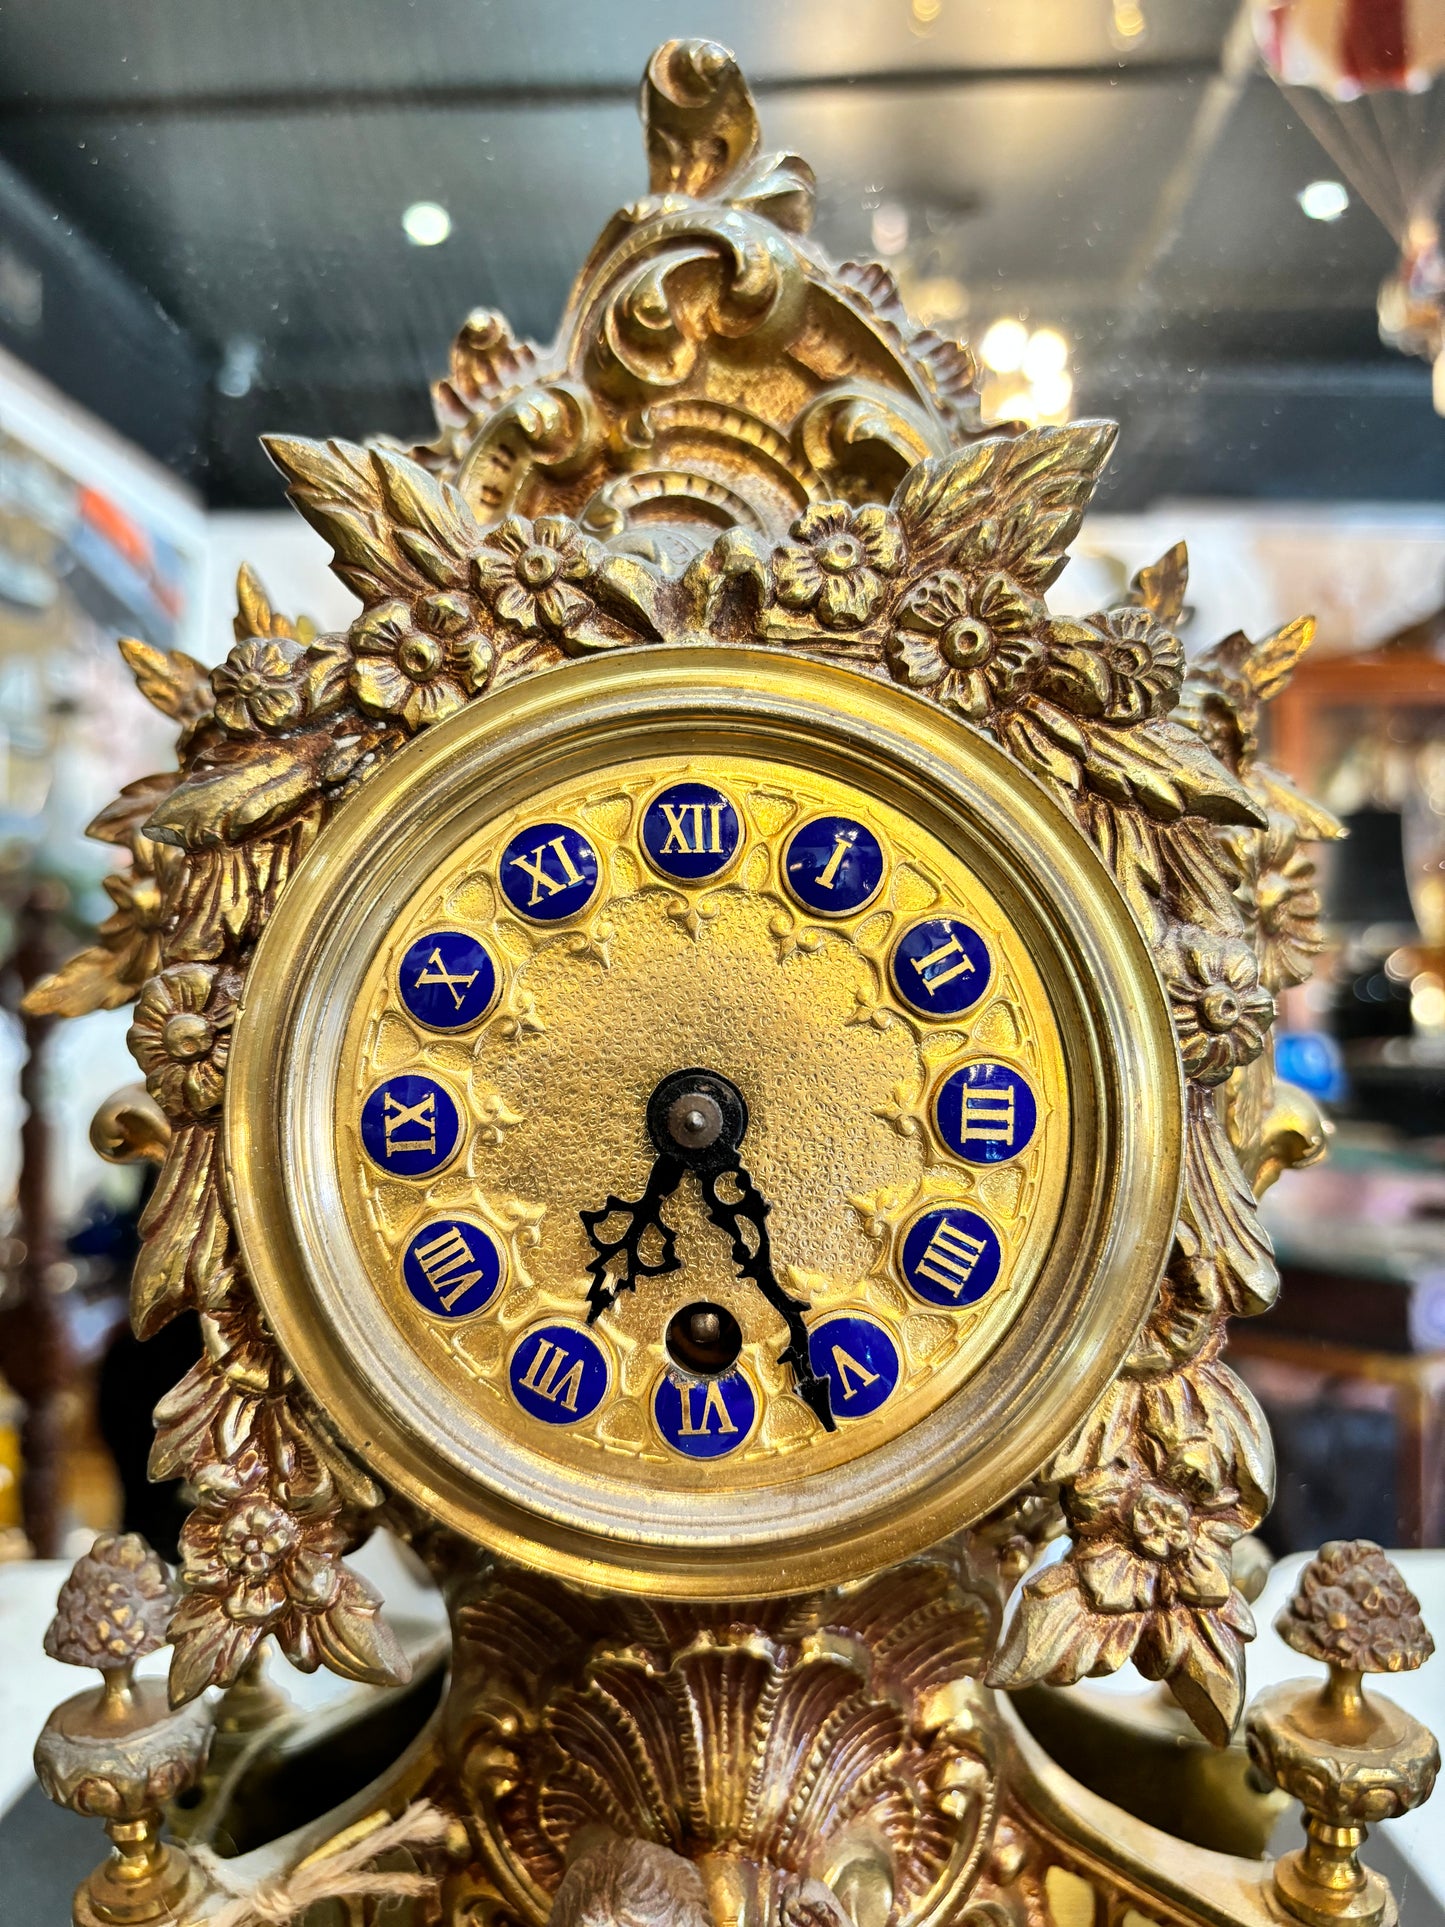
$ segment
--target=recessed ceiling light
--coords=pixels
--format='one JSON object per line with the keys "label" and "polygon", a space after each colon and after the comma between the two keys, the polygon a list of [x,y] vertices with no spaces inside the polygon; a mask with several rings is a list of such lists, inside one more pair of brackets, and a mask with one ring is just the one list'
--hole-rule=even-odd
{"label": "recessed ceiling light", "polygon": [[447,209],[434,201],[420,201],[407,207],[402,216],[402,226],[409,241],[416,246],[431,247],[445,242],[451,233],[452,221]]}
{"label": "recessed ceiling light", "polygon": [[1339,219],[1348,209],[1350,202],[1346,188],[1338,181],[1325,179],[1313,181],[1300,190],[1296,198],[1305,215],[1314,220],[1329,223]]}
{"label": "recessed ceiling light", "polygon": [[241,399],[250,393],[260,371],[262,352],[261,343],[253,337],[242,335],[229,337],[224,345],[221,362],[215,377],[215,385],[220,393],[230,399]]}

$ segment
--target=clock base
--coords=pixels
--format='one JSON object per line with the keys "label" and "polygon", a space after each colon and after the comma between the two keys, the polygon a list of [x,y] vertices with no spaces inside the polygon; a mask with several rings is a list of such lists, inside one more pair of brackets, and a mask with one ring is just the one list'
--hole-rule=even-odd
{"label": "clock base", "polygon": [[[1012,1582],[1034,1547],[1014,1517],[950,1541],[869,1581],[787,1599],[705,1607],[593,1595],[478,1554],[445,1534],[422,1541],[451,1616],[451,1672],[431,1714],[425,1685],[376,1693],[308,1740],[305,1721],[268,1716],[219,1753],[201,1803],[173,1816],[220,1901],[252,1894],[264,1918],[322,1927],[337,1899],[363,1927],[581,1927],[588,1922],[684,1927],[1053,1927],[1100,1921],[1175,1927],[1278,1927],[1288,1899],[1262,1851],[1280,1796],[1250,1787],[1239,1749],[1166,1759],[1138,1723],[1092,1724],[1077,1695],[1054,1690],[1052,1715],[980,1683]],[[381,1777],[293,1832],[215,1864],[206,1847],[262,1839],[302,1784],[366,1755],[383,1732],[396,1763]],[[1169,1779],[1183,1796],[1174,1831],[1142,1819]],[[249,1680],[219,1703],[217,1725],[233,1741],[231,1698],[250,1720],[257,1686]],[[1397,1916],[1384,1884],[1361,1870],[1349,1861],[1390,1927]],[[146,1920],[175,1927],[184,1917],[158,1893]],[[1401,1766],[1383,1742],[1369,1772],[1401,1779]],[[1401,1800],[1420,1797],[1428,1778],[1422,1753]],[[1047,1751],[1040,1734],[1081,1771],[1076,1779]]]}

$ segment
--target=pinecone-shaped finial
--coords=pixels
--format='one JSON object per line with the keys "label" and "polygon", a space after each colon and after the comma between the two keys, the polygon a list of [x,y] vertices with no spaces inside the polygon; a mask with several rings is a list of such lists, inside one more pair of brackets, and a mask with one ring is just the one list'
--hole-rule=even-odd
{"label": "pinecone-shaped finial", "polygon": [[59,1661],[111,1673],[126,1667],[166,1644],[168,1623],[178,1602],[168,1567],[138,1534],[108,1534],[97,1537],[89,1553],[78,1560],[58,1595],[56,1614],[45,1635],[45,1652]]}
{"label": "pinecone-shaped finial", "polygon": [[164,1645],[177,1597],[168,1568],[139,1534],[99,1536],[65,1581],[44,1643],[47,1654],[62,1662],[100,1670],[102,1683],[67,1700],[52,1712],[35,1744],[36,1773],[49,1798],[72,1811],[104,1819],[114,1851],[75,1895],[74,1919],[94,1924],[173,1921],[190,1915],[203,1892],[202,1877],[184,1851],[162,1840],[163,1806],[197,1783],[204,1766],[211,1737],[211,1714],[203,1702],[172,1710],[163,1679],[133,1680],[134,1663]]}
{"label": "pinecone-shaped finial", "polygon": [[1417,1669],[1434,1652],[1434,1642],[1421,1617],[1419,1603],[1400,1574],[1378,1545],[1364,1540],[1327,1542],[1303,1570],[1295,1593],[1275,1621],[1275,1629],[1292,1649],[1308,1658],[1356,1673],[1391,1673]]}

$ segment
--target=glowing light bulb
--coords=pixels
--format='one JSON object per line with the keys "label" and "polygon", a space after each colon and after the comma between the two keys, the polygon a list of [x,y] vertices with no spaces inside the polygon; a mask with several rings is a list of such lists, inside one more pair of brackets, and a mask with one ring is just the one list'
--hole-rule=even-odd
{"label": "glowing light bulb", "polygon": [[1297,195],[1298,204],[1308,218],[1327,223],[1335,222],[1346,212],[1350,204],[1348,192],[1340,182],[1332,180],[1316,180],[1306,185]]}
{"label": "glowing light bulb", "polygon": [[1005,317],[993,322],[984,335],[979,348],[980,358],[988,368],[996,373],[1014,373],[1021,367],[1024,355],[1029,343],[1029,333],[1024,323],[1014,318]]}
{"label": "glowing light bulb", "polygon": [[1034,402],[1040,417],[1062,417],[1067,413],[1072,397],[1072,381],[1067,374],[1060,372],[1035,377],[1031,384]]}
{"label": "glowing light bulb", "polygon": [[452,230],[452,220],[446,208],[436,202],[420,201],[407,207],[402,216],[402,227],[409,241],[419,247],[436,246],[446,241]]}
{"label": "glowing light bulb", "polygon": [[1043,328],[1034,332],[1029,338],[1021,358],[1022,371],[1034,382],[1060,376],[1067,366],[1069,351],[1068,343],[1062,334],[1052,328]]}

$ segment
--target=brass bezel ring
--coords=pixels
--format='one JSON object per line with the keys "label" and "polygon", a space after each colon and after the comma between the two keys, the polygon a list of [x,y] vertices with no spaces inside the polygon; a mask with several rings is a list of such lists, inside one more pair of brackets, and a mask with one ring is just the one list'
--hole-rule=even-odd
{"label": "brass bezel ring", "polygon": [[[270,1328],[325,1421],[371,1472],[447,1527],[520,1562],[582,1585],[706,1601],[778,1595],[855,1578],[918,1551],[1004,1502],[1066,1442],[1117,1375],[1153,1302],[1175,1227],[1182,1172],[1183,1078],[1167,1003],[1149,946],[1097,852],[1047,790],[989,739],[910,693],[844,668],[760,649],[678,644],[578,660],[485,697],[399,751],[339,813],[293,877],[256,950],[235,1029],[225,1111],[224,1175],[241,1248]],[[1066,1060],[1071,1109],[1069,1160],[1057,1232],[1026,1303],[971,1378],[908,1431],[821,1477],[792,1466],[776,1483],[743,1491],[646,1491],[635,1483],[571,1470],[502,1438],[463,1433],[429,1396],[424,1373],[370,1290],[359,1292],[339,1229],[333,1106],[342,1043],[362,978],[400,911],[449,850],[542,787],[640,756],[708,749],[781,756],[861,786],[963,851],[1036,960],[1052,1001]]]}

